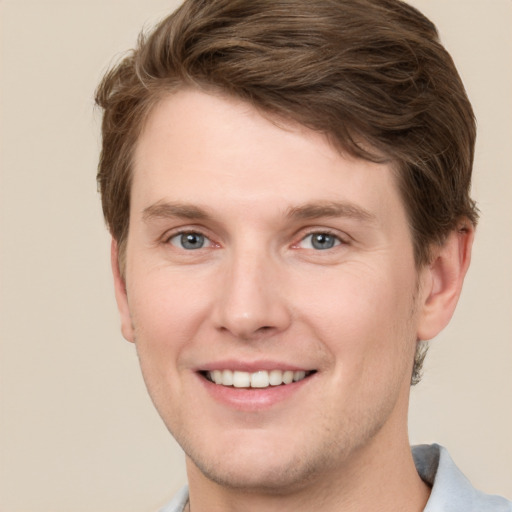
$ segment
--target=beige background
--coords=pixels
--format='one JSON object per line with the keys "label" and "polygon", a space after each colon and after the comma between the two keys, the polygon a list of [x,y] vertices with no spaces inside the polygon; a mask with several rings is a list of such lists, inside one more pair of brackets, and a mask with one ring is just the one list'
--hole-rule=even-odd
{"label": "beige background", "polygon": [[[111,285],[108,237],[103,227],[94,179],[98,150],[98,115],[93,113],[92,93],[101,74],[116,55],[133,45],[140,27],[161,17],[177,2],[158,0],[0,0],[1,101],[0,105],[1,207],[0,484],[0,512],[150,512],[166,501],[185,480],[181,454],[153,410],[141,380],[133,347],[121,339]],[[511,0],[413,0],[438,24],[443,40],[458,64],[480,122],[474,188],[482,213],[472,267],[459,308],[450,327],[433,344],[424,381],[412,393],[410,427],[412,442],[439,442],[448,446],[462,469],[480,488],[512,497],[512,206],[512,181],[510,149],[512,142],[512,8]]]}

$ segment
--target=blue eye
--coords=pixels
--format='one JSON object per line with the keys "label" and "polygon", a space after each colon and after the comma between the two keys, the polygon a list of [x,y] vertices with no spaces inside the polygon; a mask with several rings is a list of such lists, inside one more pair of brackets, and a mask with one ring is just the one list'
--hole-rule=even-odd
{"label": "blue eye", "polygon": [[206,246],[210,245],[209,239],[203,235],[199,233],[193,232],[187,232],[185,233],[179,233],[171,237],[168,241],[174,246],[182,249],[191,250],[195,250],[203,248]]}
{"label": "blue eye", "polygon": [[301,242],[303,248],[313,249],[318,250],[325,250],[333,248],[335,246],[340,245],[341,242],[339,238],[329,233],[321,232],[317,232],[307,235]]}

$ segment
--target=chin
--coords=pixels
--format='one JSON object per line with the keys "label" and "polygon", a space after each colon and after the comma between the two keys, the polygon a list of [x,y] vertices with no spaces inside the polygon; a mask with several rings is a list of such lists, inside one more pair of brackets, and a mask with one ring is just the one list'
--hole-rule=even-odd
{"label": "chin", "polygon": [[302,487],[305,482],[315,479],[315,470],[297,458],[287,458],[278,450],[271,454],[260,453],[257,457],[248,458],[244,455],[225,457],[221,461],[217,459],[209,459],[202,457],[189,456],[191,463],[208,479],[223,487],[234,489],[245,492],[258,492],[268,494],[285,494],[291,490]]}
{"label": "chin", "polygon": [[[311,441],[298,434],[285,436],[280,433],[276,435],[263,429],[259,432],[252,431],[233,433],[225,438],[218,436],[211,438],[209,443],[192,444],[191,439],[177,439],[188,456],[187,465],[189,471],[200,472],[201,476],[223,487],[240,491],[276,495],[283,495],[295,490],[303,489],[304,485],[317,481],[332,467],[332,461],[344,456],[341,442],[336,447],[323,445],[317,441],[323,437],[315,436]],[[332,453],[338,451],[337,456],[333,458]]]}

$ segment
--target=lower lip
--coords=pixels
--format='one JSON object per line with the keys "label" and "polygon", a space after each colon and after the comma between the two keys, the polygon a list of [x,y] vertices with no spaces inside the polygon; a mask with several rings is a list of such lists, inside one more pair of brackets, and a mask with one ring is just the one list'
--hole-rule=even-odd
{"label": "lower lip", "polygon": [[269,408],[292,397],[296,393],[314,377],[312,375],[304,379],[286,385],[270,386],[266,388],[238,388],[216,384],[208,380],[199,374],[198,377],[207,391],[216,401],[233,409],[243,411],[256,411]]}

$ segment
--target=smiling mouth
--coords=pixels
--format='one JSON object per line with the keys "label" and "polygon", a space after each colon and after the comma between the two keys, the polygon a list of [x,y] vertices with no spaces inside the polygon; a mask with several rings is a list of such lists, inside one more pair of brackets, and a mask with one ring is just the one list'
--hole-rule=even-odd
{"label": "smiling mouth", "polygon": [[238,388],[264,388],[288,385],[303,380],[316,372],[312,371],[270,370],[272,371],[261,370],[254,372],[248,372],[225,369],[226,370],[217,370],[201,372],[204,377],[211,382],[219,385]]}

